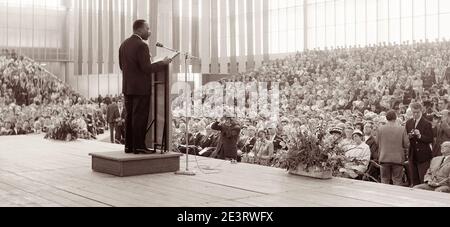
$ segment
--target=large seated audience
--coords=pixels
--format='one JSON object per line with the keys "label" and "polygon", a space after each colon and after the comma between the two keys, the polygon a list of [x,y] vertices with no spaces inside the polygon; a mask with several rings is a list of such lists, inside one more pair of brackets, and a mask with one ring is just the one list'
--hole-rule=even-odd
{"label": "large seated audience", "polygon": [[[337,48],[321,50],[310,50],[282,59],[266,62],[257,69],[221,80],[216,84],[194,92],[191,96],[198,98],[203,106],[213,107],[206,116],[193,103],[189,103],[193,114],[187,123],[184,114],[186,101],[182,94],[173,100],[173,131],[172,142],[174,149],[202,156],[217,156],[216,147],[227,132],[212,130],[218,128],[217,121],[233,120],[239,127],[237,138],[238,161],[277,167],[281,167],[290,149],[291,138],[299,132],[314,134],[320,128],[325,128],[329,137],[345,151],[344,155],[348,161],[340,171],[341,176],[357,178],[364,174],[372,174],[371,163],[379,161],[377,130],[388,123],[386,116],[395,112],[396,117],[393,123],[404,127],[407,121],[413,118],[411,104],[421,104],[425,118],[432,123],[434,133],[433,158],[448,154],[448,143],[450,139],[450,41],[431,41],[412,43],[370,45],[366,47]],[[74,92],[57,78],[43,70],[38,63],[3,49],[0,58],[0,135],[16,135],[45,132],[48,138],[67,140],[78,138],[93,138],[110,126],[120,123],[121,108],[120,97],[92,100],[87,100]],[[244,89],[225,88],[236,97],[226,96],[225,102],[237,108],[238,99],[243,99],[246,108],[225,109],[226,118],[221,119],[224,108],[217,104],[216,86],[224,86],[230,82],[244,83]],[[442,159],[433,160],[431,169],[427,174],[427,183],[422,188],[442,190],[446,186],[433,177],[434,171],[439,168],[434,165]],[[268,96],[259,93],[257,101],[251,87],[255,85],[267,85]],[[108,105],[119,100],[112,108],[118,113],[106,120]],[[276,119],[267,109],[271,105],[277,105],[279,109]],[[279,100],[271,99],[273,93],[280,91]],[[236,135],[230,134],[230,140],[235,141]],[[246,109],[256,103],[256,109]],[[447,150],[441,152],[442,143]],[[111,140],[121,140],[111,135]]]}
{"label": "large seated audience", "polygon": [[11,135],[37,134],[45,133],[47,138],[61,140],[72,140],[78,138],[91,139],[106,129],[105,114],[99,103],[91,102],[78,94],[52,74],[48,72],[38,63],[24,56],[20,56],[13,51],[2,49],[0,57],[0,136]]}
{"label": "large seated audience", "polygon": [[[238,145],[241,161],[278,166],[289,149],[289,136],[297,130],[314,133],[319,125],[327,128],[331,136],[339,136],[340,146],[347,151],[347,156],[360,159],[359,164],[342,171],[354,179],[356,173],[368,171],[369,160],[378,161],[378,150],[375,137],[379,127],[387,123],[386,117],[388,110],[394,110],[398,117],[397,124],[403,126],[412,116],[410,104],[419,102],[423,107],[424,117],[433,124],[435,135],[433,146],[434,157],[440,155],[440,145],[450,139],[448,111],[450,99],[450,41],[431,42],[427,40],[413,43],[371,45],[367,47],[342,48],[306,51],[287,58],[267,62],[255,70],[219,81],[221,85],[231,82],[243,82],[246,89],[235,89],[236,100],[225,100],[226,103],[237,103],[239,98],[245,97],[245,107],[255,100],[250,98],[250,87],[254,84],[268,83],[268,92],[269,96],[278,89],[273,88],[272,84],[278,83],[280,92],[279,105],[279,119],[274,119],[262,112],[258,114],[254,111],[243,116],[241,107],[234,115],[243,129]],[[189,124],[189,145],[196,147],[198,152],[213,147],[210,142],[203,144],[201,140],[193,139],[206,134],[204,129],[216,121],[216,117],[202,116],[202,110],[194,109]],[[186,98],[182,95],[173,102],[175,137],[173,141],[175,147],[186,144],[185,137],[186,121],[184,115]],[[214,93],[213,86],[201,91],[195,91],[192,97],[201,97],[201,103],[205,106],[214,106],[214,98],[210,94]],[[260,100],[258,107],[265,110],[270,100]],[[208,136],[218,140],[217,132],[208,132]],[[199,153],[206,156],[211,153]],[[347,171],[352,168],[355,172]],[[218,107],[217,114],[221,111]],[[355,146],[359,151],[355,152]]]}

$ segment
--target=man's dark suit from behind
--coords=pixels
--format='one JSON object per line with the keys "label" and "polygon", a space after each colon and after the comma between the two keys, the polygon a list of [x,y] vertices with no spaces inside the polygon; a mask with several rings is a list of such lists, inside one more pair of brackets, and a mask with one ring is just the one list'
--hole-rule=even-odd
{"label": "man's dark suit from behind", "polygon": [[114,134],[116,128],[117,120],[120,117],[119,110],[117,103],[114,100],[113,103],[109,104],[107,108],[107,121],[109,125],[110,131],[110,137],[111,143],[115,143],[115,139]]}
{"label": "man's dark suit from behind", "polygon": [[123,73],[123,92],[125,99],[126,120],[125,121],[125,152],[130,153],[146,153],[150,152],[146,147],[145,143],[146,133],[148,122],[150,106],[151,84],[151,75],[158,70],[158,68],[170,62],[167,59],[157,64],[152,64],[149,47],[145,41],[150,37],[150,30],[148,23],[142,20],[137,20],[133,26],[134,34],[122,43],[119,52],[119,61],[120,67]]}

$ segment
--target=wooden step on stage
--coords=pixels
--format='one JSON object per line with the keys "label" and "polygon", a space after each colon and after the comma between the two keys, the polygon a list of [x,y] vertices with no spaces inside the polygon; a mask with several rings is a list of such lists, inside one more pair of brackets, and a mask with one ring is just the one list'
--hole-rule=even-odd
{"label": "wooden step on stage", "polygon": [[138,175],[153,174],[173,172],[179,171],[180,167],[180,157],[183,155],[176,153],[167,153],[161,154],[161,150],[156,152],[158,153],[149,155],[141,154],[137,155],[133,154],[126,154],[122,151],[117,152],[113,152],[91,153],[92,159],[92,169],[97,172],[109,174],[121,177],[138,176]]}
{"label": "wooden step on stage", "polygon": [[[92,171],[92,158],[89,154],[105,153],[123,150],[123,146],[95,141],[80,140],[68,143],[45,140],[43,135],[0,137],[0,206],[29,207],[43,206],[48,207],[99,207],[103,206],[116,207],[349,207],[399,207],[419,206],[424,207],[450,207],[450,194],[439,193],[394,186],[337,178],[329,180],[320,180],[290,175],[285,170],[241,163],[237,164],[219,160],[189,156],[189,169],[195,172],[196,176],[186,176],[167,173],[122,177]],[[180,169],[185,170],[185,155],[180,160]]]}

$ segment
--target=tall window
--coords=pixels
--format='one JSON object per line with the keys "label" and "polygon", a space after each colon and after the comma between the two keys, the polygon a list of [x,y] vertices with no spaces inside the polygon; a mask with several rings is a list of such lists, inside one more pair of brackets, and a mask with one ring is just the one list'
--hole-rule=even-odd
{"label": "tall window", "polygon": [[[450,38],[450,29],[445,23],[450,20],[450,1],[446,0],[307,0],[307,17],[308,22],[307,33],[307,41],[309,49],[336,46],[345,46],[366,45],[386,42],[389,43],[398,43],[425,40],[433,41],[437,39]],[[325,26],[325,32],[321,29]]]}
{"label": "tall window", "polygon": [[304,14],[303,1],[287,0],[269,0],[269,51],[271,54],[286,53],[290,53],[304,50]]}
{"label": "tall window", "polygon": [[28,55],[38,60],[58,60],[61,51],[63,40],[63,31],[66,14],[65,7],[60,0],[0,0],[0,47],[13,49],[22,54]]}

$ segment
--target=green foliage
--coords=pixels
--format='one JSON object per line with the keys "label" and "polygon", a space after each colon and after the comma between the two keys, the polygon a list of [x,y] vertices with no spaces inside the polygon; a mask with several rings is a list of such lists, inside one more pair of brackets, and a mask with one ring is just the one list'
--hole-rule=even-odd
{"label": "green foliage", "polygon": [[344,167],[344,162],[341,158],[337,158],[343,156],[344,152],[338,145],[338,141],[334,141],[330,137],[326,138],[327,133],[321,127],[314,133],[298,131],[295,135],[291,135],[289,139],[289,151],[284,161],[281,166],[289,171],[292,170],[296,171],[300,163],[301,164],[305,165],[307,170],[311,167],[317,167],[325,170],[330,170],[334,173],[338,173],[340,168]]}

